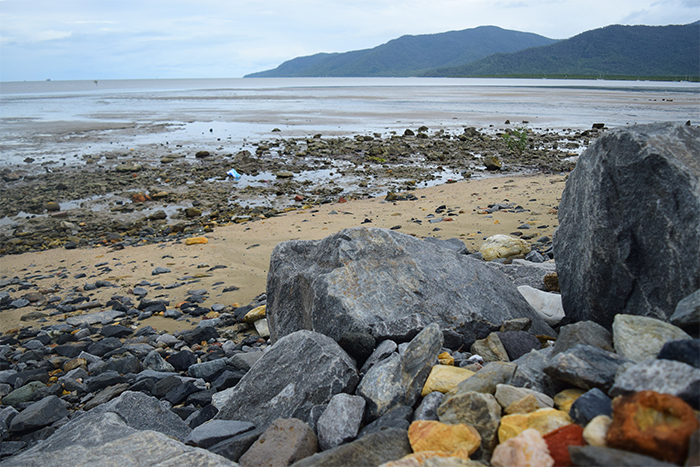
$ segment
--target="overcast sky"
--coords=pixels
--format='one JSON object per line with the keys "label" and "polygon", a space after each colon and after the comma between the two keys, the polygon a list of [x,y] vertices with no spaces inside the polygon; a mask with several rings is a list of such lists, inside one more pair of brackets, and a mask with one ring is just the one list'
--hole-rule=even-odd
{"label": "overcast sky", "polygon": [[614,24],[638,24],[653,25],[686,24],[700,19],[700,0],[298,0],[0,0],[0,81],[36,80],[158,78],[227,78],[272,68],[291,58],[322,52],[343,52],[374,47],[399,36],[435,33],[487,25],[540,34],[555,39],[567,38],[588,30]]}

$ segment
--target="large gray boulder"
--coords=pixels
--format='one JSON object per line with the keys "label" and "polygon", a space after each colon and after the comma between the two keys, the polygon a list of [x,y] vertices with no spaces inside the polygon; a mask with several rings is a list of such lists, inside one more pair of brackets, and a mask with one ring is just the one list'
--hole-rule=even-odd
{"label": "large gray boulder", "polygon": [[658,123],[626,127],[609,133],[598,139],[580,158],[566,185],[559,208],[560,225],[554,240],[554,249],[565,313],[575,321],[592,320],[610,329],[614,316],[621,313],[639,315],[669,320],[679,300],[700,288],[700,152],[700,127],[670,123]]}
{"label": "large gray boulder", "polygon": [[357,227],[344,230],[318,241],[288,241],[277,245],[272,254],[267,283],[267,318],[273,342],[288,334],[301,329],[314,330],[338,340],[344,332],[372,332],[372,328],[382,321],[398,321],[410,315],[421,315],[423,324],[438,323],[440,327],[468,331],[470,322],[479,321],[491,323],[497,330],[504,320],[523,317],[530,318],[533,323],[531,331],[536,334],[557,335],[531,308],[506,276],[481,262],[434,242],[428,242],[387,229]]}
{"label": "large gray boulder", "polygon": [[334,341],[327,336],[310,331],[302,330],[286,336],[278,341],[256,362],[235,387],[217,394],[218,400],[214,403],[219,409],[216,419],[246,421],[254,424],[258,428],[266,427],[279,418],[296,418],[305,422],[309,422],[309,414],[313,406],[328,403],[334,395],[341,392],[352,393],[359,382],[359,378],[354,360]]}

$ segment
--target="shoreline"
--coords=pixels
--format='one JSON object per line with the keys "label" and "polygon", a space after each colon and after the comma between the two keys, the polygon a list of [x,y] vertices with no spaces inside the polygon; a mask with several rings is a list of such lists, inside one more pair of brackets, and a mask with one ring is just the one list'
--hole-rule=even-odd
{"label": "shoreline", "polygon": [[[484,238],[499,233],[521,233],[534,245],[546,248],[547,243],[535,243],[541,237],[551,237],[558,224],[556,209],[567,175],[545,175],[539,174],[464,181],[411,191],[413,201],[387,201],[383,198],[362,199],[311,206],[257,221],[220,226],[202,235],[208,243],[187,245],[183,238],[167,242],[120,247],[100,246],[73,249],[57,248],[2,257],[1,292],[10,291],[13,300],[34,292],[44,297],[22,308],[0,312],[0,333],[21,327],[50,325],[67,318],[67,314],[45,307],[54,296],[54,305],[72,295],[82,296],[102,307],[74,312],[78,315],[102,310],[113,295],[123,295],[138,301],[133,289],[140,286],[148,291],[146,298],[167,299],[172,307],[184,300],[188,290],[206,289],[208,293],[202,307],[220,305],[229,310],[246,305],[265,290],[270,255],[275,245],[288,239],[318,240],[344,228],[360,226],[390,228],[422,238],[429,236],[461,239],[471,251],[477,250]],[[199,322],[200,317],[181,321],[154,316],[132,324],[137,327],[149,326],[169,332],[191,328]],[[34,320],[20,321],[21,317],[33,311],[40,311],[46,315]],[[113,286],[92,288],[97,281],[106,281]],[[168,273],[151,275],[157,267],[169,269]],[[489,213],[489,205],[502,204],[501,208]],[[25,285],[8,283],[15,276]],[[526,223],[530,228],[518,230]],[[517,205],[524,209],[515,213]],[[237,290],[223,291],[234,286]]]}

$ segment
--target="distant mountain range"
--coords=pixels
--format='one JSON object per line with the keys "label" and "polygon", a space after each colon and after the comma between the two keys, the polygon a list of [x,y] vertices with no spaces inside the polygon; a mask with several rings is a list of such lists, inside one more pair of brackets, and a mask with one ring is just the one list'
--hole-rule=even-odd
{"label": "distant mountain range", "polygon": [[483,26],[472,29],[420,36],[404,36],[371,49],[332,54],[324,53],[289,60],[272,70],[251,74],[245,77],[380,77],[428,76],[451,77],[560,77],[576,78],[700,80],[700,21],[685,25],[655,26],[627,26],[615,25],[584,32],[569,39],[558,41],[534,34],[508,30],[493,26]]}

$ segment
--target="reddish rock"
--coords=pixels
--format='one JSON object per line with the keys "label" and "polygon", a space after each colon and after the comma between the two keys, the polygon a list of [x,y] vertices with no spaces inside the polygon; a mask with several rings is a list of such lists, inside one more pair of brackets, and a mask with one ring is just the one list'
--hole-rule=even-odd
{"label": "reddish rock", "polygon": [[144,202],[151,199],[151,197],[150,196],[140,192],[131,195],[131,198],[134,203],[137,203]]}
{"label": "reddish rock", "polygon": [[606,441],[608,447],[635,452],[673,463],[682,464],[687,457],[690,437],[700,426],[691,406],[678,397],[651,391],[642,391],[629,396],[622,397],[613,401],[613,421],[607,434]]}
{"label": "reddish rock", "polygon": [[304,200],[304,197],[300,195],[296,195],[294,198],[294,199],[296,202],[300,202]]}
{"label": "reddish rock", "polygon": [[347,201],[344,197],[340,197],[338,201],[338,203],[346,203]]}
{"label": "reddish rock", "polygon": [[577,424],[570,424],[557,429],[545,435],[544,439],[548,447],[550,455],[554,461],[554,467],[567,467],[572,465],[568,449],[569,446],[585,446],[586,444],[583,438],[583,428]]}

